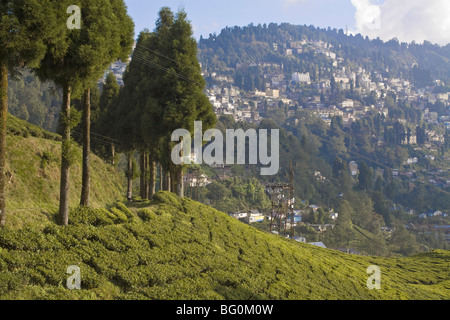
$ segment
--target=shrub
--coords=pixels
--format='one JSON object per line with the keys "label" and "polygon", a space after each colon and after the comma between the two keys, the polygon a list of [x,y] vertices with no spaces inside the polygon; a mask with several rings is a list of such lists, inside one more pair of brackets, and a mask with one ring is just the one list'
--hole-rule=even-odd
{"label": "shrub", "polygon": [[115,217],[115,222],[119,224],[128,222],[128,218],[126,214],[124,212],[117,208],[111,208],[110,210]]}
{"label": "shrub", "polygon": [[151,210],[147,208],[143,208],[145,209],[141,209],[138,213],[138,216],[144,221],[149,221],[156,218],[157,217],[155,213]]}
{"label": "shrub", "polygon": [[169,192],[163,191],[164,192],[159,192],[154,195],[152,201],[152,203],[159,204],[167,204],[176,208],[183,211],[183,207],[179,197],[178,196],[174,194]]}
{"label": "shrub", "polygon": [[95,226],[109,225],[114,223],[117,217],[104,209],[95,209],[88,207],[79,206],[69,214],[69,224],[83,224]]}
{"label": "shrub", "polygon": [[116,204],[116,208],[123,212],[127,217],[131,222],[134,218],[134,214],[130,211],[126,205],[120,202],[117,202]]}

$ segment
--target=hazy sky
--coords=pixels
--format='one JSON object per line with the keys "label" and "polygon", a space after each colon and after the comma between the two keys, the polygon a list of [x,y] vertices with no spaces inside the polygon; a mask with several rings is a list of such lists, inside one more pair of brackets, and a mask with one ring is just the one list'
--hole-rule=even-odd
{"label": "hazy sky", "polygon": [[125,0],[128,6],[129,12],[135,21],[137,34],[145,28],[153,30],[159,9],[164,6],[168,6],[174,11],[184,7],[194,28],[196,38],[203,36],[208,37],[210,33],[218,33],[226,26],[245,26],[251,23],[258,24],[274,22],[279,23],[285,22],[302,25],[313,25],[324,28],[329,27],[340,29],[345,29],[347,25],[350,31],[367,35],[372,38],[379,37],[385,41],[397,36],[398,40],[410,42],[414,40],[419,43],[426,40],[443,45],[450,43],[450,0],[219,0]]}

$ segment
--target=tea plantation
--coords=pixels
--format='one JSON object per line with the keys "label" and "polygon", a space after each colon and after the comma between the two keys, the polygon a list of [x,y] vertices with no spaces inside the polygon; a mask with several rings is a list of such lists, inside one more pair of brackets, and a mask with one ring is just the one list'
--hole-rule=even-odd
{"label": "tea plantation", "polygon": [[[376,299],[450,299],[450,251],[436,251],[407,258],[386,258],[357,256],[299,243],[257,230],[209,207],[187,199],[181,199],[170,193],[157,193],[152,202],[128,205],[118,203],[108,209],[77,208],[71,212],[69,227],[60,227],[50,223],[42,229],[27,227],[19,229],[7,228],[0,231],[0,299],[166,299],[170,300],[211,299],[255,300],[260,299],[343,299],[347,300]],[[79,266],[81,273],[81,290],[67,290],[67,268],[72,265]],[[381,269],[381,290],[367,289],[367,267],[375,265]]]}

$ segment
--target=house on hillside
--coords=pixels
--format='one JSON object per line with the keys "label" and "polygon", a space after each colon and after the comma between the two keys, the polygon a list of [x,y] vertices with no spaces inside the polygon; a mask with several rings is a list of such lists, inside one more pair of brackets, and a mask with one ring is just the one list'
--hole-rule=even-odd
{"label": "house on hillside", "polygon": [[357,165],[356,161],[351,161],[349,164],[349,168],[352,176],[356,176],[358,173],[358,163]]}
{"label": "house on hillside", "polygon": [[302,243],[306,243],[306,238],[301,236],[294,236],[294,240]]}
{"label": "house on hillside", "polygon": [[316,246],[323,248],[327,248],[326,247],[323,243],[324,242],[312,242],[308,243],[308,244]]}
{"label": "house on hillside", "polygon": [[195,174],[187,174],[183,176],[183,181],[184,185],[192,187],[198,187],[196,186],[203,187],[208,185],[212,182],[209,177],[203,174],[199,175]]}
{"label": "house on hillside", "polygon": [[416,157],[412,158],[408,158],[407,160],[407,164],[417,164],[418,162],[418,158]]}
{"label": "house on hillside", "polygon": [[248,212],[244,211],[239,211],[241,212],[236,212],[228,214],[230,215],[230,216],[236,219],[244,219],[248,217]]}
{"label": "house on hillside", "polygon": [[335,221],[338,219],[339,214],[335,212],[330,212],[330,218]]}
{"label": "house on hillside", "polygon": [[434,211],[432,210],[427,212],[426,213],[427,217],[431,217],[442,216],[443,214],[443,212],[438,210]]}
{"label": "house on hillside", "polygon": [[257,210],[250,210],[248,217],[249,221],[248,222],[250,223],[263,222],[265,218],[264,215]]}

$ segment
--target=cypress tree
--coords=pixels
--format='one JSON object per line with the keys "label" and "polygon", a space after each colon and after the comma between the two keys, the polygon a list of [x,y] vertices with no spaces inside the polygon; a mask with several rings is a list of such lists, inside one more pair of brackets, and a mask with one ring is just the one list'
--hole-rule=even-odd
{"label": "cypress tree", "polygon": [[48,0],[36,1],[38,0],[6,0],[0,2],[0,114],[0,226],[5,226],[6,210],[6,201],[5,196],[6,182],[5,177],[6,133],[6,127],[8,108],[8,75],[17,73],[19,68],[26,66],[29,67],[37,67],[47,50],[47,44],[52,43],[60,43],[59,31],[62,27],[58,23],[62,14],[66,12],[61,3]]}
{"label": "cypress tree", "polygon": [[[66,0],[61,2],[68,6],[75,4],[81,8],[81,29],[74,29],[64,28],[62,32],[65,42],[64,46],[51,46],[44,58],[41,67],[37,69],[38,75],[45,80],[52,80],[63,89],[63,102],[61,114],[62,123],[62,151],[60,197],[59,220],[60,225],[67,225],[69,212],[69,170],[71,163],[71,128],[74,124],[74,118],[70,106],[72,94],[79,96],[83,93],[88,96],[87,88],[99,79],[110,63],[127,54],[131,49],[133,41],[133,23],[126,13],[126,7],[123,0],[84,0],[72,1]],[[88,205],[88,196],[85,192],[89,189],[89,173],[83,175],[83,204]],[[86,147],[82,161],[87,162],[82,168],[88,168],[89,151]],[[84,122],[89,122],[88,113],[84,112]],[[90,104],[86,103],[86,109]]]}
{"label": "cypress tree", "polygon": [[[112,138],[117,139],[116,128],[114,124],[115,118],[114,120],[115,115],[114,114],[118,99],[120,91],[120,87],[114,74],[111,71],[106,77],[102,90],[99,103],[100,115],[96,122],[93,123],[93,127],[95,131],[105,136]],[[103,156],[114,164],[114,144],[111,140],[111,142],[106,148],[103,153]]]}
{"label": "cypress tree", "polygon": [[[163,8],[160,13],[160,21],[156,33],[159,42],[160,50],[166,58],[159,57],[161,64],[182,77],[169,76],[165,74],[157,81],[163,90],[157,92],[156,99],[163,111],[161,124],[165,134],[164,145],[162,151],[169,160],[174,143],[169,140],[173,131],[180,128],[187,129],[192,135],[194,130],[194,121],[202,121],[204,132],[216,124],[216,118],[211,105],[203,92],[205,86],[205,82],[201,74],[201,69],[197,57],[197,44],[193,36],[192,26],[187,19],[187,15],[184,11],[180,11],[176,14],[173,24],[163,25],[165,15],[171,16],[169,8]],[[183,165],[174,165],[170,159],[169,168],[172,191],[183,197]]]}
{"label": "cypress tree", "polygon": [[160,10],[154,33],[145,30],[140,33],[132,60],[124,77],[124,87],[120,94],[115,118],[119,129],[122,144],[128,145],[129,150],[134,148],[140,151],[141,157],[141,194],[143,198],[151,197],[155,191],[156,173],[155,168],[157,161],[160,165],[160,182],[165,190],[176,192],[179,196],[183,196],[183,167],[174,165],[171,160],[171,152],[175,144],[171,140],[171,135],[174,130],[182,128],[187,130],[192,134],[194,130],[194,121],[202,121],[204,132],[215,125],[216,118],[211,105],[203,92],[205,84],[197,57],[197,44],[193,36],[192,28],[184,11],[180,11],[175,16],[169,8],[165,7]]}

